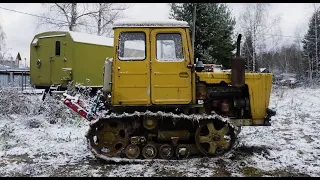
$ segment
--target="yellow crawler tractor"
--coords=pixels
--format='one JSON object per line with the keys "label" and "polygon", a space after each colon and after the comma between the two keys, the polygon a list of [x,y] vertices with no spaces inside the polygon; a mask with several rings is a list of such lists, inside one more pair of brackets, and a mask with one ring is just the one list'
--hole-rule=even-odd
{"label": "yellow crawler tractor", "polygon": [[240,126],[270,126],[270,118],[276,112],[268,108],[272,84],[272,73],[245,73],[244,59],[240,57],[240,45],[241,35],[238,36],[236,57],[231,60],[232,67],[231,72],[205,72],[202,61],[195,62],[187,22],[173,20],[166,22],[135,22],[119,21],[114,24],[114,57],[106,60],[104,70],[104,84],[98,104],[103,103],[105,114],[98,114],[95,108],[88,110],[84,109],[74,97],[65,94],[64,103],[78,113],[92,122],[86,136],[91,150],[97,158],[107,160],[111,157],[118,157],[130,159],[183,159],[195,156],[219,156],[229,151],[234,146]]}

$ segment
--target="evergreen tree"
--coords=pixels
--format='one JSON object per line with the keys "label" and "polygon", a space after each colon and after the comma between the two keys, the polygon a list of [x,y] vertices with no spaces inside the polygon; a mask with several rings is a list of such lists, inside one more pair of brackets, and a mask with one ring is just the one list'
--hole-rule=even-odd
{"label": "evergreen tree", "polygon": [[[304,40],[302,41],[303,45],[303,52],[306,58],[305,60],[309,67],[308,68],[309,70],[307,71],[315,72],[319,71],[320,66],[319,62],[320,56],[319,58],[320,46],[319,40],[320,36],[320,12],[318,12],[313,14],[310,20],[308,30],[304,37]],[[317,40],[317,57],[316,54],[316,38]],[[317,30],[317,34],[316,32]]]}
{"label": "evergreen tree", "polygon": [[[230,68],[230,60],[234,54],[232,52],[235,48],[235,37],[233,37],[233,32],[235,24],[235,21],[233,17],[231,17],[231,13],[228,8],[225,4],[217,3],[197,3],[196,10],[195,48],[195,58],[198,58],[206,63],[210,63],[221,64],[225,67]],[[171,18],[178,20],[185,21],[189,23],[190,29],[190,37],[192,37],[193,23],[193,12],[195,3],[171,3]]]}

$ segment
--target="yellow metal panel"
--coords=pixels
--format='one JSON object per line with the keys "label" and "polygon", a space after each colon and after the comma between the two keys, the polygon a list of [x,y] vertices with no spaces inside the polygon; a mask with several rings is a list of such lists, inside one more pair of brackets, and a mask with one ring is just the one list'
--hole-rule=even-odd
{"label": "yellow metal panel", "polygon": [[[188,28],[184,29],[186,30],[187,39],[187,43],[189,51],[189,56],[191,59],[190,58],[191,64],[195,64],[195,60],[193,51],[191,41],[189,30]],[[196,81],[195,74],[193,71],[192,76],[192,80],[191,84],[192,88],[192,104],[196,104]]]}
{"label": "yellow metal panel", "polygon": [[[187,37],[185,30],[180,28],[162,28],[160,29],[153,29],[151,32],[151,81],[151,98],[153,104],[187,104],[191,103],[192,99],[192,91],[191,84],[192,76],[191,69],[187,68],[187,67],[190,62],[189,54],[188,50]],[[156,54],[156,35],[159,33],[179,33],[181,34],[183,49],[184,60],[180,61],[169,61],[165,62],[157,60]]]}
{"label": "yellow metal panel", "polygon": [[[117,52],[114,54],[113,71],[112,98],[114,105],[124,104],[133,104],[137,105],[141,104],[146,105],[151,104],[150,101],[150,50],[149,29],[143,28],[121,28],[121,33],[126,31],[131,32],[144,32],[146,36],[146,56],[145,60],[137,60],[129,61],[119,60]],[[118,44],[120,29],[115,29],[114,40],[114,45],[118,50]]]}
{"label": "yellow metal panel", "polygon": [[[268,73],[246,73],[245,76],[245,83],[247,84],[249,89],[250,103],[252,115],[252,119],[255,120],[262,119],[264,118],[266,114],[266,110],[269,105],[269,101],[272,85],[272,74]],[[231,83],[231,73],[229,72],[199,72],[198,71],[197,76],[199,76],[199,80],[205,82],[209,84],[219,83],[223,81],[227,83]]]}

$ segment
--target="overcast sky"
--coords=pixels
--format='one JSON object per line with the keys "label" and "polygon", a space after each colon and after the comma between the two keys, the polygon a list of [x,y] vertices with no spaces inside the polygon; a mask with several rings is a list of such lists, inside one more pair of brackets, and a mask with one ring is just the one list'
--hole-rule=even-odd
{"label": "overcast sky", "polygon": [[[34,36],[38,33],[55,29],[47,29],[43,28],[39,29],[36,28],[37,21],[37,17],[27,15],[0,9],[0,22],[6,35],[6,43],[10,53],[15,57],[19,51],[23,59],[26,58],[29,65],[29,46]],[[296,36],[295,31],[299,30],[301,36],[305,33],[309,18],[314,10],[313,8],[313,4],[293,3],[279,3],[275,4],[271,4],[271,16],[280,15],[281,17],[281,21],[280,25],[281,31],[279,35],[286,36]],[[146,3],[140,4],[132,4],[130,8],[125,11],[125,17],[132,19],[155,20],[164,20],[169,18],[169,13],[170,9],[168,5],[164,3]],[[36,12],[41,12],[43,9],[39,3],[0,3],[0,7],[6,8],[33,14]],[[239,3],[235,3],[233,4],[228,4],[234,16],[237,18],[241,12],[243,5]],[[294,39],[290,37],[283,37],[282,42],[289,42]]]}

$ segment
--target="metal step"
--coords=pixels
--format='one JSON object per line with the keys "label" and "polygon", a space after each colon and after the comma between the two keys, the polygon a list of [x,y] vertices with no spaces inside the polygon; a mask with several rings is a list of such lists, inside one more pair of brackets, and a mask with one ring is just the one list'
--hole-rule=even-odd
{"label": "metal step", "polygon": [[57,89],[61,86],[60,85],[54,86],[56,85],[51,85],[50,87],[50,91],[53,90],[59,90]]}

